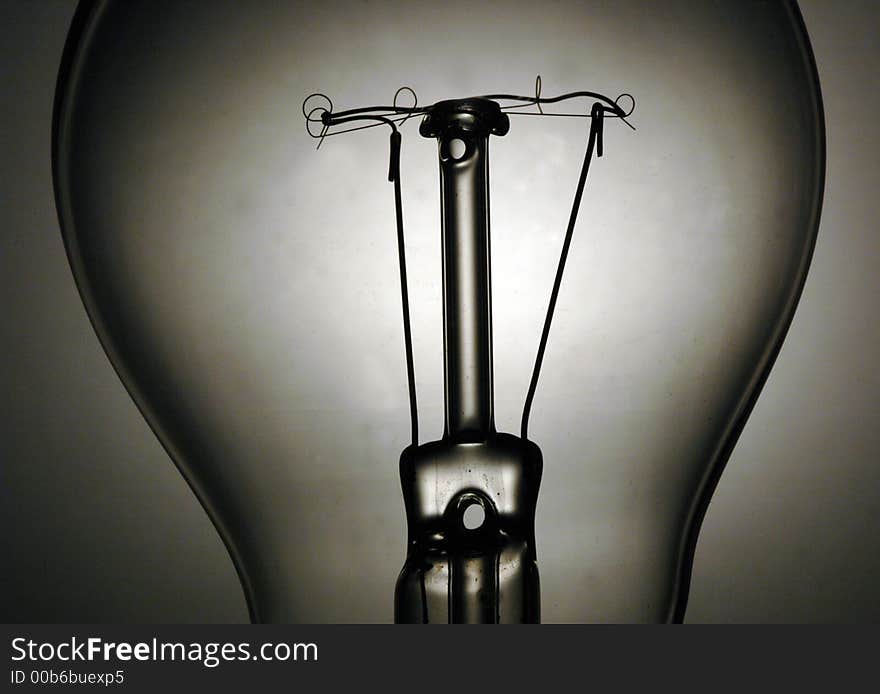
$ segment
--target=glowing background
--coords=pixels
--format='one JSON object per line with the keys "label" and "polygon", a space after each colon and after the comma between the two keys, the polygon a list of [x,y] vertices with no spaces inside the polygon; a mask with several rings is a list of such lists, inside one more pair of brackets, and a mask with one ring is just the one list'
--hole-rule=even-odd
{"label": "glowing background", "polygon": [[[61,5],[10,9],[10,25],[51,34],[57,51],[31,55],[24,66],[15,46],[25,32],[13,31],[4,64],[9,68],[11,115],[28,136],[5,142],[22,166],[4,169],[4,193],[10,196],[4,233],[5,295],[18,319],[3,326],[8,378],[4,440],[4,510],[17,533],[3,535],[18,570],[5,578],[11,619],[236,619],[244,615],[230,565],[207,521],[128,400],[95,344],[63,260],[48,184],[48,112],[57,60],[71,7]],[[868,270],[878,242],[869,233],[868,203],[856,193],[866,184],[859,167],[835,183],[835,163],[869,160],[865,146],[852,136],[851,99],[859,98],[859,112],[876,95],[856,95],[851,68],[868,69],[834,43],[851,30],[811,23],[810,4],[803,7],[823,71],[821,31],[827,30],[828,57],[845,66],[822,73],[829,124],[829,188],[816,266],[827,247],[825,276],[814,265],[805,297],[814,293],[812,321],[805,300],[777,367],[722,481],[701,541],[689,615],[693,619],[857,619],[871,612],[875,597],[870,577],[878,572],[870,529],[878,492],[870,452],[877,436],[866,420],[878,386],[870,348],[878,339],[865,297],[877,280]],[[255,144],[285,140],[263,130],[252,109],[261,99],[244,88],[241,97],[254,128],[228,146],[244,180],[255,169],[271,169],[282,184],[249,197],[224,196],[216,218],[199,220],[206,233],[219,233],[224,215],[256,214],[259,234],[278,234],[275,252],[249,260],[245,238],[239,248],[226,243],[230,263],[258,262],[265,286],[229,286],[229,300],[262,307],[268,316],[245,311],[243,324],[232,327],[246,340],[250,325],[283,325],[283,301],[271,305],[253,298],[294,294],[302,277],[285,277],[285,260],[301,252],[283,232],[291,215],[304,214],[285,197],[304,175],[329,178],[320,198],[308,201],[307,217],[317,226],[344,226],[366,256],[393,269],[390,194],[383,179],[386,138],[332,141],[299,172],[291,163],[300,153],[280,150],[259,161],[249,160]],[[549,286],[566,209],[544,221],[547,211],[527,204],[508,205],[493,195],[496,373],[499,429],[514,429],[517,411],[501,409],[507,399],[520,404],[546,294],[530,295],[502,278],[531,274],[537,287]],[[578,422],[541,422],[541,398],[591,384],[552,365],[564,363],[565,322],[623,316],[616,329],[656,328],[640,297],[629,292],[600,236],[589,234],[589,227],[612,229],[617,211],[598,204],[591,210],[580,247],[581,258],[599,258],[595,277],[568,275],[569,296],[590,296],[588,305],[561,307],[533,422],[536,441],[565,440],[564,432]],[[437,300],[436,185],[431,146],[412,133],[404,144],[406,214],[414,262],[430,269],[413,286],[420,385],[423,406],[425,437],[439,431],[439,333]],[[342,329],[339,340],[350,340],[368,330],[385,349],[370,350],[369,363],[343,362],[340,391],[320,391],[328,408],[344,409],[346,393],[369,393],[378,407],[397,408],[404,390],[396,312],[387,312],[388,325],[360,324],[347,305],[339,322],[328,299],[316,295],[314,319]],[[608,126],[607,158],[600,161],[589,190],[600,201],[614,185],[614,170],[633,160],[645,169],[643,199],[653,176],[669,175],[660,162],[652,162],[634,138],[669,125],[637,119],[639,135]],[[236,402],[229,395],[260,384],[278,395],[274,415],[259,425],[283,427],[286,388],[309,388],[314,372],[304,363],[289,372],[290,383],[274,381],[271,369],[218,383],[217,403]],[[390,271],[377,286],[372,268],[329,262],[313,271],[352,286],[351,301],[395,306],[396,276]],[[277,85],[289,97],[290,131],[299,134],[298,105],[302,92],[320,88],[353,104],[374,101],[375,93],[357,94],[355,66],[369,73],[380,58],[367,52],[362,63],[340,72],[340,83]],[[513,122],[524,141],[550,131],[543,144],[563,163],[544,179],[550,187],[573,180],[578,152],[566,166],[565,142],[581,142],[577,124],[550,129],[522,118]],[[668,292],[687,291],[687,268],[675,268],[677,286],[649,255],[637,256],[644,239],[633,239],[629,259],[641,272],[662,272],[656,283]],[[523,50],[523,63],[504,67],[512,82],[535,72],[559,76],[572,66],[538,60]],[[545,479],[542,522],[551,527],[565,515],[565,488]],[[363,477],[381,496],[398,492],[394,460]],[[340,173],[364,166],[356,150],[372,147],[364,161],[376,163],[376,176],[346,190]],[[503,229],[514,221],[539,229],[523,248],[503,248]],[[424,100],[486,89],[477,74],[472,85],[418,87]],[[504,157],[535,159],[507,138],[492,144],[493,167],[505,169]],[[788,118],[742,126],[756,138],[784,134]],[[388,92],[412,79],[405,60],[399,60],[399,73],[387,72]],[[617,280],[614,295],[593,295],[583,282]],[[694,149],[689,164],[712,173],[711,151]],[[610,358],[611,335],[597,335],[593,347],[596,360]],[[402,547],[391,544],[386,558],[392,583],[402,558]],[[510,189],[521,203],[533,192],[494,177],[493,190]],[[287,359],[280,340],[249,347],[279,351],[263,355],[268,361]],[[362,211],[345,225],[339,222],[340,199]],[[211,111],[211,102],[196,91],[183,107]],[[527,35],[538,38],[553,15],[542,11]],[[729,181],[700,180],[708,190],[750,174],[731,167]],[[540,562],[552,562],[553,547],[539,541]],[[403,447],[407,428],[402,426],[397,442],[378,441],[375,445]],[[639,112],[650,111],[651,93],[639,93]],[[203,210],[192,188],[180,202]],[[609,447],[615,432],[593,419]],[[176,117],[158,105],[143,117]],[[218,329],[211,314],[193,332]],[[397,504],[387,512],[388,522],[403,524]],[[804,387],[830,404],[810,406]],[[193,266],[199,257],[155,260]],[[696,59],[684,48],[668,64]],[[711,260],[733,265],[754,259],[731,257]],[[800,356],[801,367],[784,365],[790,353]],[[170,271],[168,282],[200,281],[190,279]],[[607,40],[627,22],[598,33]],[[847,357],[833,367],[828,352]],[[617,84],[589,86],[617,93]],[[356,494],[369,496],[374,489],[360,486]],[[693,149],[692,135],[679,146]],[[259,66],[242,64],[243,75]],[[738,106],[726,103],[721,117]],[[313,590],[339,590],[316,583]],[[604,404],[626,409],[624,401]]]}

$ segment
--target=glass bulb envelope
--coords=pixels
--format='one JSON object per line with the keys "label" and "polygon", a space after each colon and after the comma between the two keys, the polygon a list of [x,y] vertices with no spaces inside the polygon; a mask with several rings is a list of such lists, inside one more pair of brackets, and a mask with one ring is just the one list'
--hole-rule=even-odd
{"label": "glass bulb envelope", "polygon": [[[696,534],[713,490],[782,342],[806,277],[818,226],[824,175],[824,128],[818,80],[805,28],[794,2],[617,2],[161,3],[106,0],[82,3],[74,19],[58,84],[53,145],[56,198],[69,260],[90,318],[125,386],[214,522],[231,553],[255,621],[382,622],[393,618],[393,589],[405,553],[406,529],[397,462],[410,437],[393,204],[387,178],[387,132],[376,129],[326,139],[318,152],[302,126],[301,102],[308,93],[326,91],[342,107],[389,101],[401,85],[411,85],[424,103],[483,94],[530,91],[538,73],[545,93],[586,89],[635,95],[634,132],[610,120],[605,127],[605,156],[592,164],[528,429],[544,455],[535,522],[543,622],[655,622],[682,618]],[[584,119],[511,117],[509,134],[491,142],[492,315],[494,418],[500,431],[517,431],[587,133]],[[437,146],[418,136],[416,119],[402,126],[401,164],[414,357],[423,441],[440,437],[443,424],[443,332]]]}

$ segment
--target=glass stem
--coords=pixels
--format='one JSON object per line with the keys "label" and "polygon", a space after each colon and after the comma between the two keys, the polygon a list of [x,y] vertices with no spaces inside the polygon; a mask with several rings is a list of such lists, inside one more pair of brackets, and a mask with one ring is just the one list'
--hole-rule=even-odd
{"label": "glass stem", "polygon": [[439,138],[442,224],[445,399],[445,418],[444,437],[456,443],[484,441],[494,433],[491,307],[491,290],[488,175],[488,135]]}

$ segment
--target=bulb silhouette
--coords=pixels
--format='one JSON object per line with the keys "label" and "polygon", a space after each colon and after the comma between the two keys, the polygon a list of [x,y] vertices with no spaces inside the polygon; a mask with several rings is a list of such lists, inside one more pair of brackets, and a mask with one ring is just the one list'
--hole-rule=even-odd
{"label": "bulb silhouette", "polygon": [[[227,2],[168,5],[107,0],[81,3],[73,22],[58,83],[53,148],[56,200],[70,263],[90,319],[125,386],[214,522],[231,553],[255,621],[374,622],[394,619],[394,592],[405,556],[408,527],[397,462],[411,440],[387,136],[381,128],[326,139],[319,151],[301,127],[300,101],[312,91],[330,92],[343,108],[390,101],[399,85],[411,84],[426,103],[499,92],[528,93],[538,72],[546,95],[586,89],[637,97],[636,131],[605,125],[603,158],[592,164],[527,431],[544,461],[533,527],[543,622],[657,622],[683,618],[692,556],[703,512],[785,335],[807,273],[818,225],[824,174],[824,129],[819,86],[806,32],[794,2],[559,2],[549,11],[535,3],[246,4]],[[510,133],[492,139],[489,183],[491,224],[491,420],[499,432],[517,432],[588,132],[585,119],[510,117]],[[399,128],[409,290],[421,441],[441,440],[449,424],[444,369],[444,293],[437,144],[419,135],[416,117]],[[495,526],[494,502],[475,494],[455,499],[468,533]],[[426,621],[493,621],[467,605]],[[538,618],[527,609],[517,622]]]}

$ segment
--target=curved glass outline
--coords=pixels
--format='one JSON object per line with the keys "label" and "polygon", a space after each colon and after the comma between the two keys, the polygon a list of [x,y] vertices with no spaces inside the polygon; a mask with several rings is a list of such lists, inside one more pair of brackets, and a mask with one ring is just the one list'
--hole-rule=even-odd
{"label": "curved glass outline", "polygon": [[131,386],[127,369],[99,315],[92,308],[90,288],[81,279],[85,273],[85,267],[79,254],[75,233],[64,225],[64,197],[61,192],[63,183],[58,162],[65,125],[65,108],[71,96],[77,77],[77,61],[83,48],[96,25],[99,14],[108,4],[106,0],[80,0],[73,17],[61,58],[53,107],[52,130],[52,179],[59,222],[69,263],[86,312],[102,347],[121,382],[147,423],[214,525],[231,559],[243,589],[250,621],[257,624],[263,621],[257,603],[256,594],[239,551],[222,521],[221,514],[214,509],[209,497],[181,462],[183,456],[170,438],[162,435],[154,421],[151,405]]}
{"label": "curved glass outline", "polygon": [[699,533],[709,504],[726,465],[776,361],[792,321],[804,287],[817,239],[824,195],[826,156],[825,118],[817,66],[806,26],[796,0],[782,0],[794,28],[805,66],[812,79],[813,92],[812,97],[816,139],[814,144],[816,164],[813,201],[809,224],[811,229],[800,259],[797,277],[774,329],[774,338],[769,342],[766,353],[759,363],[727,428],[727,432],[719,441],[716,452],[706,469],[706,473],[693,502],[682,540],[676,584],[677,598],[671,607],[669,621],[682,623],[686,610],[693,564]]}
{"label": "curved glass outline", "polygon": [[[826,158],[825,119],[818,73],[806,26],[796,0],[779,0],[786,10],[799,45],[804,67],[811,78],[812,92],[809,96],[813,106],[811,117],[815,124],[813,199],[809,225],[810,229],[798,263],[798,270],[784,308],[780,313],[764,355],[760,360],[716,448],[693,500],[680,546],[674,598],[666,621],[679,622],[684,618],[697,540],[704,516],[723,471],[778,356],[796,310],[805,284],[818,233],[824,190]],[[102,346],[124,387],[211,519],[229,553],[242,585],[252,623],[263,621],[261,611],[244,563],[219,514],[196,480],[180,461],[184,458],[171,439],[160,432],[150,404],[128,385],[131,381],[123,359],[115,345],[110,331],[95,308],[89,287],[83,279],[86,273],[73,229],[66,223],[65,181],[58,162],[68,128],[67,107],[76,87],[80,55],[109,0],[80,0],[71,23],[60,64],[55,93],[52,134],[52,174],[59,224],[73,276],[87,313]]]}

